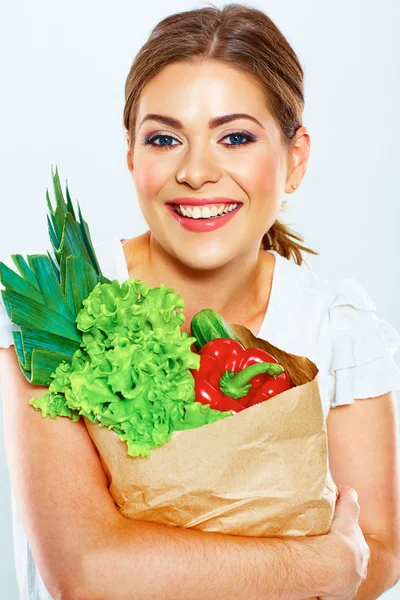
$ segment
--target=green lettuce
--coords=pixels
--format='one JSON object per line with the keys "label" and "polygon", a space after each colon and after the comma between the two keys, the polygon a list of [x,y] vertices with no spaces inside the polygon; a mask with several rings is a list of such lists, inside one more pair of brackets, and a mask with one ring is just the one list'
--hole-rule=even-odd
{"label": "green lettuce", "polygon": [[83,333],[80,348],[75,351],[70,362],[62,361],[51,375],[49,389],[43,397],[31,399],[29,403],[42,412],[43,417],[67,416],[76,422],[83,416],[99,425],[113,430],[127,443],[129,456],[149,457],[151,449],[170,441],[173,431],[195,428],[230,416],[232,411],[222,412],[196,401],[194,379],[189,369],[200,368],[200,355],[190,349],[196,339],[179,330],[186,317],[178,310],[184,308],[183,298],[163,284],[151,289],[142,280],[130,279],[121,284],[116,279],[108,283],[98,282],[84,302],[76,318],[77,328]]}

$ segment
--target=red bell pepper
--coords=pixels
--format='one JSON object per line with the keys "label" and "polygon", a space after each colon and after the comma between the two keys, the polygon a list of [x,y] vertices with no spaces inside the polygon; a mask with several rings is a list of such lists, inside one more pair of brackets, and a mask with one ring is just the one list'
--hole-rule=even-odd
{"label": "red bell pepper", "polygon": [[292,387],[291,381],[283,368],[274,357],[264,350],[257,348],[246,348],[234,339],[224,338],[216,338],[206,343],[199,351],[201,358],[199,370],[190,369],[195,381],[195,388],[196,400],[204,404],[210,404],[211,408],[223,411],[232,411],[237,412],[266,400]]}

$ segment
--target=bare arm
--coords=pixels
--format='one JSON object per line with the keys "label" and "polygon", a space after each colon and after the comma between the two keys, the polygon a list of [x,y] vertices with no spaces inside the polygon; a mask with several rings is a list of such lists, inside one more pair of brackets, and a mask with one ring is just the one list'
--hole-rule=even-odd
{"label": "bare arm", "polygon": [[29,384],[20,371],[14,348],[0,348],[0,369],[4,424],[4,437],[11,484],[19,510],[24,530],[35,561],[47,590],[55,598],[75,580],[83,580],[82,565],[82,556],[102,535],[104,521],[111,522],[117,510],[107,488],[107,480],[95,448],[91,441],[83,421],[74,424],[67,418],[43,418],[41,412],[29,405],[29,399],[43,395],[49,388]]}
{"label": "bare arm", "polygon": [[360,586],[353,600],[375,600],[399,581],[400,573],[399,558],[381,542],[370,535],[365,534],[365,538],[370,550],[370,558],[368,564],[368,570],[366,579]]}
{"label": "bare arm", "polygon": [[86,572],[88,576],[83,588],[76,590],[76,597],[88,600],[175,600],[244,600],[301,600],[319,595],[327,580],[329,569],[321,542],[323,536],[281,539],[243,537],[208,533],[125,519],[122,515],[119,523],[94,553],[88,556]]}
{"label": "bare arm", "polygon": [[24,529],[37,566],[49,593],[55,598],[88,598],[133,599],[170,598],[175,600],[193,598],[259,598],[297,600],[317,594],[322,579],[318,537],[288,540],[251,538],[205,533],[125,519],[119,512],[108,490],[107,480],[97,452],[83,422],[73,423],[67,418],[46,419],[28,403],[31,398],[41,396],[48,388],[29,384],[21,373],[13,347],[6,349],[0,347],[0,368],[3,402],[5,442],[11,482],[20,511]]}
{"label": "bare arm", "polygon": [[371,553],[366,580],[362,583],[354,600],[373,600],[392,587],[400,580],[400,487],[398,422],[395,395],[393,391],[378,397],[357,400],[352,404],[334,407],[330,412],[327,421],[327,431],[330,469],[333,479],[338,487],[345,484],[352,487],[358,492],[360,508],[359,524],[369,545]]}

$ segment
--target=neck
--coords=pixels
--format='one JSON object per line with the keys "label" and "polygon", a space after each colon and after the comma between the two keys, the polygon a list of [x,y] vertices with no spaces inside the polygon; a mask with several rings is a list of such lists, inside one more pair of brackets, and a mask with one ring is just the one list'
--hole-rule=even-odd
{"label": "neck", "polygon": [[228,323],[236,322],[246,325],[260,309],[260,305],[264,308],[268,284],[272,279],[274,257],[260,248],[257,244],[231,261],[218,268],[212,269],[192,269],[164,250],[151,233],[147,231],[141,238],[141,251],[138,257],[140,264],[140,268],[133,268],[133,276],[139,278],[135,273],[144,273],[143,280],[151,287],[158,287],[161,283],[171,288],[184,299],[185,307],[183,311],[185,321],[182,327],[182,331],[189,331],[190,322],[194,314],[205,308],[210,308],[221,314]]}

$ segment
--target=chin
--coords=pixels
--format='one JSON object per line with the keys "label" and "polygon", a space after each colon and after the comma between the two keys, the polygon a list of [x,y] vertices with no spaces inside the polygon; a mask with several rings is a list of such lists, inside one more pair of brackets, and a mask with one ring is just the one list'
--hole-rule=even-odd
{"label": "chin", "polygon": [[198,252],[192,252],[189,257],[187,252],[181,255],[180,252],[177,256],[181,263],[185,265],[188,268],[194,271],[211,271],[222,267],[227,264],[230,260],[228,256],[223,256],[220,254],[217,255],[219,256],[211,255],[202,256],[200,251]]}

